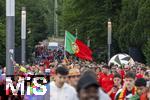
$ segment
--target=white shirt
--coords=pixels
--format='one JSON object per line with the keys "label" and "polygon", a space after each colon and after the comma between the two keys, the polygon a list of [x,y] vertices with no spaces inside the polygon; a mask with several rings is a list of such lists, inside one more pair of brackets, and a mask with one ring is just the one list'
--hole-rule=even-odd
{"label": "white shirt", "polygon": [[111,99],[108,94],[106,94],[100,87],[99,90],[99,100],[111,100]]}
{"label": "white shirt", "polygon": [[50,100],[78,100],[77,96],[77,92],[76,91],[73,87],[66,83],[65,82],[62,88],[58,88],[55,84],[54,80],[53,82],[50,83]]}

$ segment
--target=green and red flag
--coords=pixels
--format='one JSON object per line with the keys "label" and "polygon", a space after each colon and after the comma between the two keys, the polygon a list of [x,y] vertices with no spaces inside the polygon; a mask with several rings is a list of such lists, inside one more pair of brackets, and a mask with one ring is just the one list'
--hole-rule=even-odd
{"label": "green and red flag", "polygon": [[76,38],[70,33],[66,31],[65,34],[65,51],[69,52],[70,54],[74,54],[78,57],[82,59],[91,60],[92,60],[92,52],[88,46],[83,43],[83,42]]}

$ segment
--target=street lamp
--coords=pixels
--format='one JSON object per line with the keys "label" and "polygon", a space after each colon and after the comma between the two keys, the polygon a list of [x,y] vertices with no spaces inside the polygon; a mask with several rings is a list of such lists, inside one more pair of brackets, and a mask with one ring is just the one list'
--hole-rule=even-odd
{"label": "street lamp", "polygon": [[6,0],[6,75],[13,75],[13,70],[14,72],[13,65],[13,61],[11,60],[14,60],[14,51],[15,45],[14,47],[15,43],[15,0]]}
{"label": "street lamp", "polygon": [[26,59],[26,8],[24,7],[22,7],[21,16],[21,40],[22,40],[21,44],[22,48],[21,47],[22,53],[21,51],[22,64],[25,65]]}
{"label": "street lamp", "polygon": [[108,40],[107,38],[108,46],[108,62],[110,60],[111,52],[111,46],[112,40],[111,39],[112,35],[111,37],[112,33],[112,26],[111,21],[112,20],[108,19]]}
{"label": "street lamp", "polygon": [[54,33],[56,36],[57,38],[58,36],[58,17],[57,13],[58,9],[58,1],[56,0],[54,0]]}

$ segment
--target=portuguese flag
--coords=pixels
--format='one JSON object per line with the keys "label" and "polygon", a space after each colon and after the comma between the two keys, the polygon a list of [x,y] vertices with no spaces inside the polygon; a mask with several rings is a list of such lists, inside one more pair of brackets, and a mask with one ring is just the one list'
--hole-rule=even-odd
{"label": "portuguese flag", "polygon": [[81,59],[91,60],[90,61],[92,60],[92,52],[88,47],[87,45],[86,45],[81,41],[77,39],[70,33],[66,31],[65,34],[65,51],[69,52],[70,54],[74,54]]}

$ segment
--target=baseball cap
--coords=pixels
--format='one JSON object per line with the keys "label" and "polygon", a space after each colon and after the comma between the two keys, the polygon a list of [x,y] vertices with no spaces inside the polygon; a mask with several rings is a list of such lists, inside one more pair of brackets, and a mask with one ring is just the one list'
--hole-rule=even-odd
{"label": "baseball cap", "polygon": [[94,86],[98,88],[99,86],[99,85],[95,77],[90,74],[86,74],[82,76],[78,82],[77,87],[77,91],[78,93],[81,89],[85,89],[91,86]]}

